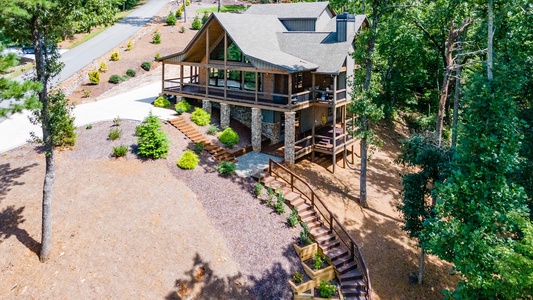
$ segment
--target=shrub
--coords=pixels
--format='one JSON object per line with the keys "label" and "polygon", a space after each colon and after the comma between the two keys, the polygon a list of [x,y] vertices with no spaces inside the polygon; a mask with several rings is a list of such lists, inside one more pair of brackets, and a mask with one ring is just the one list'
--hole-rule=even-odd
{"label": "shrub", "polygon": [[285,199],[283,196],[283,195],[278,193],[277,196],[277,200],[274,204],[274,208],[277,214],[281,214],[285,212]]}
{"label": "shrub", "polygon": [[138,154],[145,157],[153,159],[163,158],[167,157],[170,146],[170,142],[165,132],[161,128],[161,123],[158,118],[150,113],[150,115],[144,120],[142,124],[136,127],[137,138],[138,144]]}
{"label": "shrub", "polygon": [[161,42],[161,36],[159,32],[157,31],[159,30],[155,30],[153,34],[152,43],[155,44],[160,44]]}
{"label": "shrub", "polygon": [[100,63],[99,72],[104,73],[106,73],[108,70],[108,64],[105,62],[103,61]]}
{"label": "shrub", "polygon": [[318,252],[317,251],[314,255],[313,262],[313,269],[315,270],[319,270],[322,266],[324,263],[324,256]]}
{"label": "shrub", "polygon": [[111,75],[108,81],[110,83],[117,84],[121,81],[123,80],[121,76],[114,74],[116,75]]}
{"label": "shrub", "polygon": [[126,51],[131,51],[132,49],[132,42],[133,41],[129,40],[126,47]]}
{"label": "shrub", "polygon": [[109,133],[108,135],[109,139],[114,140],[119,139],[122,131],[118,128],[112,128]]}
{"label": "shrub", "polygon": [[161,108],[165,108],[169,106],[170,106],[170,101],[164,97],[161,96],[157,98],[156,99],[154,102],[154,106],[157,107]]}
{"label": "shrub", "polygon": [[336,290],[336,289],[335,285],[327,283],[328,282],[322,281],[321,282],[319,286],[319,292],[321,297],[324,298],[328,298],[328,299],[332,298]]}
{"label": "shrub", "polygon": [[183,26],[182,25],[179,31],[180,33],[184,33],[186,30],[187,29]]}
{"label": "shrub", "polygon": [[129,77],[135,77],[136,75],[136,71],[132,69],[128,69],[126,72],[126,75]]}
{"label": "shrub", "polygon": [[192,29],[196,30],[200,30],[202,26],[202,22],[200,20],[198,16],[195,16],[195,17],[191,25]]}
{"label": "shrub", "polygon": [[272,199],[275,198],[276,194],[276,192],[270,187],[268,187],[267,190],[267,198],[266,202],[267,206],[270,206],[271,204]]}
{"label": "shrub", "polygon": [[113,149],[113,156],[119,158],[117,157],[122,157],[126,155],[128,151],[128,147],[126,145],[122,144],[119,146],[111,148]]}
{"label": "shrub", "polygon": [[83,90],[83,98],[88,98],[90,97],[92,92],[90,91],[92,90]]}
{"label": "shrub", "polygon": [[[77,138],[74,124],[75,118],[72,113],[74,106],[69,104],[67,99],[63,92],[61,90],[57,91],[54,91],[47,95],[46,99],[49,109],[49,115],[50,133],[52,141],[52,146],[60,148],[70,148],[74,147]],[[34,115],[30,119],[33,124],[42,123],[42,116],[39,109],[32,114]],[[42,139],[36,136],[32,133],[30,138],[38,142],[43,143]]]}
{"label": "shrub", "polygon": [[191,3],[190,0],[186,0],[186,6],[190,6]]}
{"label": "shrub", "polygon": [[209,124],[211,119],[211,115],[206,112],[206,111],[202,109],[197,107],[194,111],[191,116],[191,121],[195,123],[196,125],[200,126],[204,126]]}
{"label": "shrub", "polygon": [[288,219],[288,224],[289,222],[290,227],[295,228],[298,223],[298,212],[297,208],[294,208],[291,212],[291,213]]}
{"label": "shrub", "polygon": [[213,124],[209,126],[206,132],[207,134],[211,135],[215,135],[219,132],[219,128],[215,125]]}
{"label": "shrub", "polygon": [[120,56],[118,51],[116,51],[112,53],[110,59],[112,61],[118,61],[120,60]]}
{"label": "shrub", "polygon": [[303,280],[303,274],[296,271],[293,275],[293,279],[294,283],[299,284],[301,284]]}
{"label": "shrub", "polygon": [[199,162],[199,158],[194,152],[190,150],[186,150],[183,154],[178,160],[176,165],[182,169],[193,169],[197,166]]}
{"label": "shrub", "polygon": [[88,124],[86,127],[87,131],[88,130],[93,128],[92,124]]}
{"label": "shrub", "polygon": [[156,53],[155,58],[156,59],[160,59],[161,58],[161,54],[160,53]]}
{"label": "shrub", "polygon": [[258,181],[255,186],[254,188],[254,192],[257,198],[258,197],[259,197],[264,189],[264,185],[259,181]]}
{"label": "shrub", "polygon": [[184,112],[187,112],[191,110],[191,106],[186,100],[182,100],[175,105],[175,109],[178,114],[180,114]]}
{"label": "shrub", "polygon": [[235,173],[236,168],[236,164],[232,162],[228,161],[222,161],[217,167],[216,165],[216,170],[222,175],[231,175]]}
{"label": "shrub", "polygon": [[234,130],[229,127],[228,127],[220,134],[219,139],[223,144],[230,148],[237,144],[239,141],[239,137],[238,135]]}
{"label": "shrub", "polygon": [[152,65],[151,62],[146,61],[141,64],[141,68],[146,71],[150,71]]}
{"label": "shrub", "polygon": [[199,143],[195,143],[195,147],[194,152],[199,155],[204,149],[205,148],[205,144],[202,142],[197,142]]}
{"label": "shrub", "polygon": [[312,244],[312,240],[310,234],[309,229],[306,223],[302,222],[301,224],[302,228],[302,230],[300,233],[300,242],[304,245],[308,245]]}
{"label": "shrub", "polygon": [[90,83],[94,85],[98,85],[100,81],[100,72],[97,70],[92,70],[94,71],[89,71],[88,74]]}
{"label": "shrub", "polygon": [[166,19],[166,24],[170,26],[174,26],[176,24],[177,20],[175,15],[176,14],[171,11],[170,11]]}
{"label": "shrub", "polygon": [[113,121],[113,126],[120,126],[120,125],[122,121],[123,120],[119,117],[121,116],[118,116],[114,118]]}
{"label": "shrub", "polygon": [[180,19],[182,17],[183,11],[182,12],[183,6],[180,6],[180,7],[176,12],[175,14],[176,18]]}
{"label": "shrub", "polygon": [[206,11],[203,16],[201,22],[202,20],[202,25],[204,25],[207,21],[209,17],[209,16]]}

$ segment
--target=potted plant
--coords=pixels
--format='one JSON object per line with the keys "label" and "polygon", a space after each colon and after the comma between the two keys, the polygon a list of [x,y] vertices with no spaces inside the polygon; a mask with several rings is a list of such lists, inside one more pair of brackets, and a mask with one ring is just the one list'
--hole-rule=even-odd
{"label": "potted plant", "polygon": [[309,279],[306,275],[301,273],[297,271],[295,271],[291,280],[288,281],[292,291],[294,295],[306,295],[305,292],[307,292],[311,293],[316,286],[314,281],[310,280]]}
{"label": "potted plant", "polygon": [[313,257],[314,253],[316,253],[318,249],[317,243],[312,241],[310,232],[308,227],[306,223],[301,222],[302,230],[300,233],[299,243],[293,245],[295,250],[302,261],[308,260]]}
{"label": "potted plant", "polygon": [[337,287],[337,285],[333,282],[331,282],[321,281],[319,285],[316,286],[313,292],[314,296],[313,299],[318,300],[343,300],[344,298]]}
{"label": "potted plant", "polygon": [[303,261],[304,270],[310,278],[314,281],[317,286],[323,281],[329,281],[335,278],[335,272],[334,268],[327,260],[325,256],[321,253],[317,251],[314,254],[312,258]]}

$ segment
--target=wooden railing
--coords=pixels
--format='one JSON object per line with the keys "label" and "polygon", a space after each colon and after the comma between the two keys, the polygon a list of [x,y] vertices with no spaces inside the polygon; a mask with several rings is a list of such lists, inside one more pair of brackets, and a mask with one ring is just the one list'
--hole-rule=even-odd
{"label": "wooden railing", "polygon": [[[310,200],[314,210],[318,213],[319,217],[324,224],[330,228],[330,232],[334,234],[348,250],[352,259],[355,261],[363,276],[367,291],[367,299],[372,300],[372,289],[368,270],[364,259],[361,254],[360,249],[358,245],[345,228],[324,204],[308,183],[303,180],[287,168],[269,158],[269,175],[277,177],[290,184],[291,190],[300,194]],[[281,172],[276,170],[281,170]]]}

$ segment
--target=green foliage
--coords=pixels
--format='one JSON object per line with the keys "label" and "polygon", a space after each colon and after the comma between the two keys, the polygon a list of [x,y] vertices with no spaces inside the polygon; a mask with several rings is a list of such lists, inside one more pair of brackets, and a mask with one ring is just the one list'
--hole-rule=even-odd
{"label": "green foliage", "polygon": [[194,152],[190,150],[186,150],[183,154],[178,160],[176,165],[182,169],[195,169],[199,162],[199,158]]}
{"label": "green foliage", "polygon": [[162,57],[160,53],[156,53],[155,58],[156,59],[160,59]]}
{"label": "green foliage", "polygon": [[202,142],[197,142],[199,143],[195,143],[195,147],[194,152],[199,155],[204,149],[205,148],[205,144]]}
{"label": "green foliage", "polygon": [[293,280],[295,284],[301,284],[303,281],[303,274],[296,271],[295,271],[293,275]]}
{"label": "green foliage", "polygon": [[126,47],[126,51],[131,51],[132,49],[133,43],[132,45],[132,40],[129,40]]}
{"label": "green foliage", "polygon": [[179,31],[180,33],[184,33],[186,30],[185,26],[181,26]]}
{"label": "green foliage", "polygon": [[113,126],[120,126],[122,121],[123,120],[119,117],[121,116],[118,116],[114,118],[113,121]]}
{"label": "green foliage", "polygon": [[128,151],[128,147],[126,145],[122,144],[120,146],[114,147],[112,148],[113,154],[113,156],[119,158],[117,157],[122,157],[126,155]]}
{"label": "green foliage", "polygon": [[86,127],[87,131],[88,130],[93,128],[92,124],[88,124]]}
{"label": "green foliage", "polygon": [[90,83],[94,85],[98,85],[100,81],[100,74],[99,70],[95,70],[93,71],[89,71],[88,74]]}
{"label": "green foliage", "polygon": [[176,12],[175,14],[176,18],[180,19],[182,16],[183,15],[183,11],[182,10],[183,6],[180,6],[180,7]]}
{"label": "green foliage", "polygon": [[118,75],[114,74],[115,75],[111,75],[108,81],[110,83],[117,84],[122,81],[123,81],[122,77]]}
{"label": "green foliage", "polygon": [[212,124],[211,124],[206,131],[207,134],[211,135],[215,135],[219,132],[219,128],[216,125]]}
{"label": "green foliage", "polygon": [[209,16],[207,12],[206,11],[203,15],[202,19],[201,22],[202,20],[202,25],[204,25],[207,21],[209,18]]}
{"label": "green foliage", "polygon": [[121,129],[117,128],[112,128],[109,133],[108,135],[109,139],[114,140],[120,138],[122,131]]}
{"label": "green foliage", "polygon": [[290,216],[288,218],[288,222],[290,227],[294,228],[299,223],[298,216],[298,212],[297,208],[294,208],[291,212]]}
{"label": "green foliage", "polygon": [[170,142],[168,138],[166,133],[162,129],[160,120],[155,116],[151,114],[146,118],[142,124],[136,127],[137,138],[138,146],[138,154],[141,156],[152,159],[166,158],[170,147]]}
{"label": "green foliage", "polygon": [[223,130],[219,137],[219,140],[226,146],[231,148],[239,142],[239,138],[238,134],[229,127],[227,127],[227,128]]}
{"label": "green foliage", "polygon": [[300,243],[304,245],[309,245],[313,243],[313,241],[312,241],[309,229],[306,223],[302,222],[301,221],[302,230],[300,233],[299,238],[300,236]]}
{"label": "green foliage", "polygon": [[319,289],[320,297],[329,299],[332,298],[336,291],[336,286],[332,284],[330,284],[324,281],[321,281],[319,287]]}
{"label": "green foliage", "polygon": [[177,21],[175,13],[174,13],[171,11],[169,11],[169,13],[166,19],[166,24],[169,26],[173,26],[175,25]]}
{"label": "green foliage", "polygon": [[106,62],[102,61],[100,64],[100,66],[98,70],[98,71],[102,73],[106,73],[108,70],[108,64]]}
{"label": "green foliage", "polygon": [[197,125],[200,126],[204,126],[209,124],[211,120],[211,115],[206,112],[206,111],[202,109],[197,107],[194,111],[191,116],[191,121]]}
{"label": "green foliage", "polygon": [[323,264],[324,264],[325,260],[324,256],[321,253],[317,252],[314,254],[313,261],[313,268],[314,270],[318,270],[321,269]]}
{"label": "green foliage", "polygon": [[270,186],[268,187],[267,188],[267,198],[266,202],[267,206],[270,206],[272,202],[272,199],[276,198],[276,193]]}
{"label": "green foliage", "polygon": [[281,214],[285,212],[285,199],[282,192],[280,191],[279,190],[276,194],[276,201],[274,204],[274,208],[277,214]]}
{"label": "green foliage", "polygon": [[[161,34],[159,33],[157,29],[156,29],[153,34],[152,39],[152,43],[155,44],[161,44]],[[157,56],[156,54],[156,58],[158,58]]]}
{"label": "green foliage", "polygon": [[217,171],[222,175],[231,175],[235,173],[236,168],[236,164],[232,162],[228,161],[223,161],[217,166],[216,167]]}
{"label": "green foliage", "polygon": [[164,97],[162,96],[161,96],[157,98],[156,99],[154,102],[154,106],[157,107],[161,108],[165,108],[170,106],[170,101]]}
{"label": "green foliage", "polygon": [[135,77],[136,75],[136,71],[132,69],[128,69],[126,72],[126,75],[129,77]]}
{"label": "green foliage", "polygon": [[146,61],[141,64],[141,68],[146,71],[150,71],[150,70],[152,66],[151,62]]}
{"label": "green foliage", "polygon": [[118,51],[116,51],[112,53],[110,59],[112,61],[118,61],[120,60],[120,56]]}
{"label": "green foliage", "polygon": [[258,181],[255,186],[254,188],[254,192],[257,198],[258,197],[262,194],[262,192],[264,189],[264,185],[259,181]]}
{"label": "green foliage", "polygon": [[190,6],[191,3],[190,0],[186,0],[186,6]]}
{"label": "green foliage", "polygon": [[192,29],[196,30],[200,30],[202,26],[202,23],[198,16],[199,15],[196,15],[191,25]]}
{"label": "green foliage", "polygon": [[91,95],[91,90],[83,90],[83,98],[89,98]]}
{"label": "green foliage", "polygon": [[175,105],[175,109],[178,114],[180,114],[184,112],[188,112],[190,111],[192,107],[191,106],[186,100],[182,100]]}

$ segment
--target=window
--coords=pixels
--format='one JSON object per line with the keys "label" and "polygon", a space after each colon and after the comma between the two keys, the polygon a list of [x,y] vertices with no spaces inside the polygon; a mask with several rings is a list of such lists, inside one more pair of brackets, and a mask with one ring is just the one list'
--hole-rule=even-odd
{"label": "window", "polygon": [[[243,56],[241,51],[233,41],[229,38],[228,39],[228,50],[227,48],[228,61],[232,61],[241,62],[243,61]],[[224,60],[224,39],[222,39],[210,54],[210,59],[213,60]]]}
{"label": "window", "polygon": [[[256,86],[256,73],[254,72],[244,72],[244,89],[246,90],[250,90],[255,91]],[[258,84],[258,91],[261,91],[262,87],[261,82],[261,76],[259,73],[258,76],[259,74],[257,82]]]}
{"label": "window", "polygon": [[299,72],[300,73],[295,73],[293,77],[293,92],[299,92],[303,91],[303,73]]}
{"label": "window", "polygon": [[212,86],[224,86],[223,71],[215,68],[211,68],[210,71],[209,85]]}

